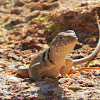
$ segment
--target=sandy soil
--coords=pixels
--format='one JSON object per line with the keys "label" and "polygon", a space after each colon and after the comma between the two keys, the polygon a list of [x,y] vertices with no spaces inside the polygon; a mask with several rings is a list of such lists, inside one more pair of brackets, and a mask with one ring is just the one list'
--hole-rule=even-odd
{"label": "sandy soil", "polygon": [[[75,49],[68,55],[73,59],[77,59],[82,58],[90,54],[95,48],[97,44],[98,40],[98,28],[96,22],[95,10],[98,14],[100,17],[100,1],[98,0],[42,0],[0,0],[0,100],[100,100],[100,69],[96,70],[89,70],[87,71],[83,70],[79,71],[76,73],[68,75],[66,75],[66,78],[59,77],[54,79],[48,78],[46,78],[40,81],[36,82],[33,81],[29,78],[23,78],[19,76],[15,73],[11,73],[15,70],[20,66],[28,66],[34,57],[35,56],[40,52],[48,48],[51,41],[59,32],[64,31],[71,29],[75,31],[78,38],[78,42],[75,47]],[[99,53],[94,60],[89,63],[88,67],[100,67],[100,53]],[[86,67],[86,62],[85,64],[77,65],[78,66],[73,66],[73,69],[77,68]]]}

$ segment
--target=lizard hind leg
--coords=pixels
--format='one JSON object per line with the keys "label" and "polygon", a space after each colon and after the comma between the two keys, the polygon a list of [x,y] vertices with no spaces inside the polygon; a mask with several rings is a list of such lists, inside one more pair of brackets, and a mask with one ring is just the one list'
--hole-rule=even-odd
{"label": "lizard hind leg", "polygon": [[69,73],[73,65],[73,62],[71,58],[66,58],[65,61],[66,70],[66,74],[70,74]]}

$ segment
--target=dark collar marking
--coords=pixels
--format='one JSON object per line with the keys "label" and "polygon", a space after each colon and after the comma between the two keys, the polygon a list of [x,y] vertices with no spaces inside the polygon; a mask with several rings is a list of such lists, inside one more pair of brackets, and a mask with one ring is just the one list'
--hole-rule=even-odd
{"label": "dark collar marking", "polygon": [[46,57],[45,53],[46,55],[46,49],[43,53],[42,61],[46,62],[45,59],[45,55]]}
{"label": "dark collar marking", "polygon": [[48,59],[51,63],[54,63],[50,58],[49,54],[50,50],[50,49],[49,47],[47,55]]}

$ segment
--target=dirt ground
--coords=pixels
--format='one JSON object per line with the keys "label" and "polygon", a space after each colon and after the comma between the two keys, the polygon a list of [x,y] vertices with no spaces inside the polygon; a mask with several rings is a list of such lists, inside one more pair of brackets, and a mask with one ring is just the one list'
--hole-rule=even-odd
{"label": "dirt ground", "polygon": [[98,41],[98,29],[96,21],[95,11],[97,11],[98,16],[100,17],[100,0],[0,0],[0,100],[100,100],[100,52],[93,61],[75,66],[73,66],[73,69],[77,68],[88,67],[96,67],[99,69],[91,70],[86,70],[88,71],[83,70],[79,71],[76,73],[68,75],[67,74],[65,78],[60,77],[54,78],[56,79],[46,78],[37,82],[32,81],[30,78],[23,78],[19,76],[15,73],[11,73],[15,70],[20,66],[25,66],[23,67],[29,66],[30,63],[34,57],[35,56],[40,52],[48,48],[51,41],[59,32],[65,31],[69,29],[74,30],[78,38],[78,41],[75,47],[75,49],[68,55],[73,59],[79,59],[84,57],[92,53],[96,46]]}

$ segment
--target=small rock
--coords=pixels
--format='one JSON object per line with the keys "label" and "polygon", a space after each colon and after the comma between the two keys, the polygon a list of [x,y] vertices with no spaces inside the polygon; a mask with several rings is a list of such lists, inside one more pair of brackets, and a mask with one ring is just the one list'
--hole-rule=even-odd
{"label": "small rock", "polygon": [[18,81],[18,78],[13,76],[12,75],[9,79],[11,80]]}
{"label": "small rock", "polygon": [[9,96],[5,96],[7,97],[3,98],[3,100],[11,100],[13,98]]}
{"label": "small rock", "polygon": [[100,63],[96,63],[95,65],[96,67],[100,67]]}
{"label": "small rock", "polygon": [[44,100],[44,97],[43,96],[39,96],[31,95],[26,98],[28,100]]}
{"label": "small rock", "polygon": [[92,81],[87,81],[89,82],[85,82],[79,86],[86,87],[94,87],[94,85]]}
{"label": "small rock", "polygon": [[27,41],[23,41],[22,44],[22,49],[28,50],[26,49],[32,49],[37,48],[38,50],[42,48],[42,45],[38,43],[39,42],[34,39],[31,40],[29,42],[29,40]]}
{"label": "small rock", "polygon": [[70,89],[74,91],[74,92],[78,90],[82,90],[83,89],[79,86],[76,86],[72,85],[74,86],[69,86],[68,89]]}
{"label": "small rock", "polygon": [[75,49],[78,49],[82,47],[83,45],[83,44],[78,42],[75,46]]}
{"label": "small rock", "polygon": [[97,37],[93,37],[89,38],[86,38],[84,41],[89,44],[90,43],[95,43],[97,39]]}
{"label": "small rock", "polygon": [[43,10],[43,4],[39,4],[35,3],[30,7],[31,11],[39,10]]}
{"label": "small rock", "polygon": [[83,4],[82,2],[80,6],[83,7],[88,5],[88,3],[87,2],[83,2]]}
{"label": "small rock", "polygon": [[93,71],[93,75],[98,76],[100,75],[100,71],[96,70],[97,71]]}
{"label": "small rock", "polygon": [[68,82],[67,79],[68,78],[62,78],[58,80],[58,83],[61,84]]}
{"label": "small rock", "polygon": [[15,5],[15,6],[19,6],[20,7],[24,5],[24,3],[19,0],[16,0]]}
{"label": "small rock", "polygon": [[72,57],[76,59],[84,58],[84,55],[82,54],[73,54]]}
{"label": "small rock", "polygon": [[11,10],[11,14],[14,14],[19,15],[22,11],[22,10],[18,8],[15,8]]}

